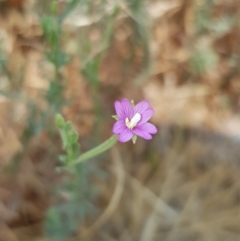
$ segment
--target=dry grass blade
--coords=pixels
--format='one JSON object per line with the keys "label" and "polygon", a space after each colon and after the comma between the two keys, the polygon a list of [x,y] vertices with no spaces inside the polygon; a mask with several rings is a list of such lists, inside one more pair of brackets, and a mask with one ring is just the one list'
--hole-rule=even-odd
{"label": "dry grass blade", "polygon": [[132,175],[127,174],[127,178],[134,188],[138,190],[140,194],[142,199],[152,206],[154,210],[163,216],[168,219],[172,219],[179,215],[177,211],[176,211],[167,204],[160,198],[156,195],[149,189],[143,186],[138,180],[131,176]]}

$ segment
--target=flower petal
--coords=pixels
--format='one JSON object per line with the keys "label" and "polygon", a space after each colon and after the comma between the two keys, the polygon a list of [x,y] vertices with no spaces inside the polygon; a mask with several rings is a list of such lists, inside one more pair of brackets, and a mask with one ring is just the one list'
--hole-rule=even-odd
{"label": "flower petal", "polygon": [[124,120],[127,118],[131,119],[133,116],[134,115],[133,108],[129,100],[127,99],[122,99],[121,103],[124,115]]}
{"label": "flower petal", "polygon": [[156,134],[157,133],[157,129],[153,124],[146,122],[148,123],[145,123],[140,126],[139,125],[139,129],[143,130],[144,131],[149,133],[150,134]]}
{"label": "flower petal", "polygon": [[116,113],[119,119],[124,119],[124,113],[121,102],[119,101],[115,101],[114,104]]}
{"label": "flower petal", "polygon": [[140,102],[134,106],[133,111],[134,109],[134,114],[138,113],[141,114],[147,110],[149,106],[149,102],[146,100],[144,100]]}
{"label": "flower petal", "polygon": [[118,120],[113,126],[112,132],[115,134],[117,134],[117,135],[124,131],[127,127],[126,126],[124,120]]}
{"label": "flower petal", "polygon": [[130,140],[133,136],[133,133],[127,128],[119,134],[118,139],[120,142],[126,142]]}
{"label": "flower petal", "polygon": [[134,133],[134,134],[147,140],[151,140],[152,138],[151,134],[150,134],[145,130],[140,128],[143,126],[140,126],[135,128],[131,131]]}
{"label": "flower petal", "polygon": [[141,119],[138,123],[137,126],[139,126],[147,122],[152,116],[154,112],[155,111],[151,108],[148,109],[141,114]]}

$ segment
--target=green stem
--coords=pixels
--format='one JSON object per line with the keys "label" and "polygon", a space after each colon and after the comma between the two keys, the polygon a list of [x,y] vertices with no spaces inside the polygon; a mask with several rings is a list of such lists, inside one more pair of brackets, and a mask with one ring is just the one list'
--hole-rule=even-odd
{"label": "green stem", "polygon": [[75,160],[70,164],[67,166],[73,166],[77,164],[93,157],[103,152],[104,152],[110,148],[117,143],[118,139],[118,136],[116,135],[112,135],[110,138],[98,146],[94,148],[89,151],[86,152],[81,155]]}

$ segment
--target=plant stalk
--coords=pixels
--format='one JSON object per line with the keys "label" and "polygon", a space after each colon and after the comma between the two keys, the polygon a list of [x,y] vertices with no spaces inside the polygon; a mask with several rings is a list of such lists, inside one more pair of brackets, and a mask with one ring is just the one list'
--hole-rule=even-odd
{"label": "plant stalk", "polygon": [[78,157],[78,158],[68,165],[69,166],[73,166],[79,163],[87,160],[106,151],[107,150],[117,143],[118,139],[118,136],[116,135],[112,135],[110,138],[98,146],[84,153]]}

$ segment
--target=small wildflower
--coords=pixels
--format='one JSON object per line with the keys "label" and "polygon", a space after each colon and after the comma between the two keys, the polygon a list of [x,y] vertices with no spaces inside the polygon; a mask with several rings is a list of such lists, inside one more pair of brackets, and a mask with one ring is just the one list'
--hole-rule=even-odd
{"label": "small wildflower", "polygon": [[133,101],[131,102],[125,98],[120,101],[116,101],[114,103],[117,116],[116,121],[114,125],[112,130],[114,134],[118,135],[118,140],[121,142],[126,142],[132,139],[134,144],[136,141],[136,137],[138,136],[148,140],[152,139],[152,134],[157,134],[157,128],[152,124],[147,122],[152,116],[154,112],[153,108],[149,108],[149,103],[146,99],[140,102],[134,106]]}

